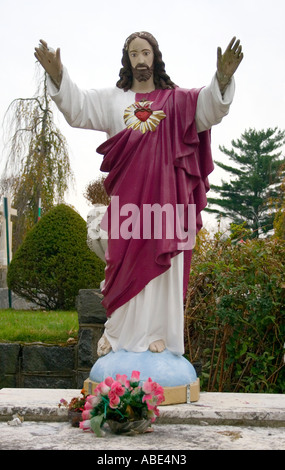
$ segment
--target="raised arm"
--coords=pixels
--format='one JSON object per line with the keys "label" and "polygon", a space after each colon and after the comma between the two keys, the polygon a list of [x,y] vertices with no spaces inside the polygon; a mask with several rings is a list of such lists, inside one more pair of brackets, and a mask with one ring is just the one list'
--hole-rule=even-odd
{"label": "raised arm", "polygon": [[52,48],[49,48],[45,40],[40,40],[40,46],[35,48],[35,54],[34,54],[36,58],[40,63],[48,74],[54,83],[59,90],[62,79],[62,75],[63,67],[61,60],[59,47],[55,52]]}
{"label": "raised arm", "polygon": [[61,62],[60,49],[54,50],[48,46],[46,41],[40,39],[40,46],[35,48],[35,56],[48,75],[47,85],[49,94],[66,120],[72,127],[90,129],[107,132],[108,134],[110,126],[109,123],[111,113],[108,112],[110,99],[107,92],[101,92],[94,90],[82,90],[71,80],[67,71]]}
{"label": "raised arm", "polygon": [[217,124],[227,115],[234,96],[235,86],[233,76],[243,58],[242,48],[239,41],[234,37],[230,42],[226,50],[223,55],[220,46],[217,50],[217,70],[210,85],[202,89],[198,98],[196,113],[196,121],[197,131],[201,132],[208,129]]}
{"label": "raised arm", "polygon": [[223,55],[220,47],[218,47],[217,52],[217,77],[219,85],[220,90],[223,95],[231,79],[243,58],[242,47],[240,43],[240,40],[236,40],[236,37],[233,37]]}

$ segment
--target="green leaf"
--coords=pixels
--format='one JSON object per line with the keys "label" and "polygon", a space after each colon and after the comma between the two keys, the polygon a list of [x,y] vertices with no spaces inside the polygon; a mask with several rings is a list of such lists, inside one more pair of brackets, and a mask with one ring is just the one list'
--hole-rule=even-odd
{"label": "green leaf", "polygon": [[91,417],[90,423],[92,431],[96,434],[97,437],[102,437],[101,426],[104,418],[104,414],[100,415],[98,415],[92,418]]}

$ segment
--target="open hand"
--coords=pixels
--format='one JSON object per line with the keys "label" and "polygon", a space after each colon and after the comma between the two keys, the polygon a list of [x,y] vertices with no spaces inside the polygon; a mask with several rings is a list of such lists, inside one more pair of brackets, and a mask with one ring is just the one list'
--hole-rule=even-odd
{"label": "open hand", "polygon": [[54,49],[49,49],[47,44],[44,40],[40,40],[40,46],[35,48],[35,56],[37,60],[38,60],[45,70],[50,76],[59,89],[60,87],[62,76],[62,70],[63,68],[60,55],[60,49],[58,48],[55,53]]}
{"label": "open hand", "polygon": [[231,78],[235,72],[243,58],[242,47],[240,44],[240,40],[236,40],[236,37],[233,37],[223,55],[221,49],[222,48],[218,47],[217,52],[217,76],[220,88],[222,93],[223,93]]}

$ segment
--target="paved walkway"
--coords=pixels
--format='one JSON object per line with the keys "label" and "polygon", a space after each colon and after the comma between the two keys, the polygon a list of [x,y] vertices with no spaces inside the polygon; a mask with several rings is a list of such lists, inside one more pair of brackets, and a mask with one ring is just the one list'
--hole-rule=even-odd
{"label": "paved walkway", "polygon": [[[22,389],[1,389],[0,394],[0,450],[96,450],[95,463],[119,463],[129,467],[128,461],[106,460],[131,456],[133,462],[149,464],[146,460],[152,453],[172,451],[169,458],[176,456],[179,460],[189,459],[188,451],[195,450],[285,450],[285,395],[249,394],[201,393],[200,401],[190,404],[164,406],[160,407],[160,418],[153,427],[153,432],[131,437],[113,435],[107,427],[104,438],[96,438],[92,433],[85,433],[79,429],[71,427],[67,421],[67,411],[57,406],[61,398],[69,399],[80,394],[80,390]],[[21,425],[13,426],[11,422],[16,412],[24,419]],[[140,454],[132,454],[130,450],[140,452]],[[98,460],[103,458],[105,462]]]}

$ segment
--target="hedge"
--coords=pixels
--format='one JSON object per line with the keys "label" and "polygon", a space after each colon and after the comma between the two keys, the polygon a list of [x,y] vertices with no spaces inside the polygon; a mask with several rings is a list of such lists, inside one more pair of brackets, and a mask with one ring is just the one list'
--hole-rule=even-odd
{"label": "hedge", "polygon": [[225,238],[220,232],[211,237],[203,232],[194,251],[185,311],[185,332],[186,352],[191,362],[202,361],[201,389],[207,391],[234,392],[250,392],[285,393],[284,347],[285,329],[285,241],[277,238],[232,241],[232,237]]}
{"label": "hedge", "polygon": [[25,239],[12,260],[8,270],[7,279],[8,287],[14,292],[24,298],[48,310],[65,310],[74,309],[76,297],[80,289],[87,289],[98,288],[100,283],[104,278],[104,263],[87,247],[87,230],[86,223],[82,217],[68,205],[60,204],[43,216],[40,220],[28,233]]}

